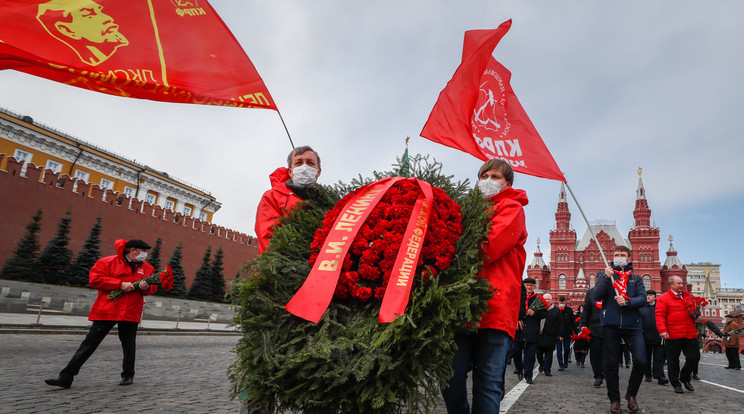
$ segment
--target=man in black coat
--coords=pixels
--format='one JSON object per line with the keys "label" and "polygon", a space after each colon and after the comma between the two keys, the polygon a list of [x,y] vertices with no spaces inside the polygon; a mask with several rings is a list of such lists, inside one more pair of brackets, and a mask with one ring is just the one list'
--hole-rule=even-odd
{"label": "man in black coat", "polygon": [[542,362],[543,372],[548,377],[552,376],[551,372],[553,359],[553,351],[556,341],[563,326],[560,309],[554,305],[552,295],[547,293],[542,296],[548,305],[547,314],[546,318],[540,322],[542,326],[541,332],[537,343],[538,353],[538,362]]}
{"label": "man in black coat", "polygon": [[664,348],[662,340],[656,326],[655,312],[656,308],[656,292],[653,290],[647,290],[647,306],[643,307],[639,309],[642,321],[642,331],[646,347],[647,363],[645,373],[645,378],[646,382],[651,382],[652,378],[657,379],[659,385],[664,385],[669,382],[666,378],[663,368],[664,364]]}
{"label": "man in black coat", "polygon": [[540,321],[547,316],[547,310],[543,305],[537,310],[532,309],[536,303],[534,302],[544,300],[534,292],[536,285],[535,279],[527,277],[523,282],[526,290],[525,315],[523,322],[522,338],[524,341],[524,365],[523,363],[525,381],[529,384],[533,384],[533,372],[537,350],[536,345],[539,338],[540,330]]}
{"label": "man in black coat", "polygon": [[597,302],[594,297],[594,287],[587,291],[585,299],[584,309],[581,315],[580,326],[589,328],[591,332],[590,343],[590,361],[593,372],[594,380],[594,387],[601,387],[604,379],[604,360],[602,357],[604,344],[603,341],[603,333],[601,325],[601,310],[602,302]]}
{"label": "man in black coat", "polygon": [[559,308],[562,326],[561,326],[556,343],[556,353],[560,372],[567,368],[570,360],[571,347],[570,349],[571,341],[570,336],[574,333],[575,327],[575,317],[572,308],[566,304],[566,300],[565,296],[560,296],[558,308]]}

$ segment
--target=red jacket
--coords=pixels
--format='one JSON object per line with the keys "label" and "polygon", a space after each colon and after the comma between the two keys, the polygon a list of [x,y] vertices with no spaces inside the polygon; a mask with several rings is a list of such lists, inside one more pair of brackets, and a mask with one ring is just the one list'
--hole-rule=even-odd
{"label": "red jacket", "polygon": [[487,238],[482,245],[483,266],[478,276],[487,278],[497,290],[488,302],[489,310],[483,314],[479,328],[495,329],[505,331],[514,339],[518,320],[522,276],[526,261],[526,253],[524,247],[527,237],[523,207],[529,203],[525,191],[507,187],[490,199],[495,203],[491,210],[492,214],[491,225]]}
{"label": "red jacket", "polygon": [[129,264],[123,256],[123,252],[127,241],[119,239],[115,243],[117,255],[104,257],[98,260],[89,273],[89,282],[92,287],[98,290],[98,296],[91,309],[88,319],[92,321],[100,320],[140,322],[144,303],[144,295],[148,295],[157,291],[157,286],[151,286],[147,291],[142,291],[137,288],[134,292],[126,294],[112,302],[107,297],[110,291],[121,289],[122,282],[134,282],[154,274],[154,267],[145,261],[133,273]]}
{"label": "red jacket", "polygon": [[255,231],[259,245],[258,254],[263,253],[267,247],[274,231],[273,227],[277,224],[280,217],[287,216],[289,211],[295,208],[302,199],[289,189],[285,182],[290,179],[287,168],[281,167],[275,170],[270,176],[272,188],[264,193],[261,200],[258,205],[255,223]]}
{"label": "red jacket", "polygon": [[667,332],[670,339],[683,339],[681,338],[693,339],[697,338],[697,329],[693,319],[688,310],[687,306],[692,304],[692,298],[690,292],[683,291],[684,300],[679,298],[671,289],[659,297],[656,303],[656,308],[655,315],[657,328],[660,334]]}

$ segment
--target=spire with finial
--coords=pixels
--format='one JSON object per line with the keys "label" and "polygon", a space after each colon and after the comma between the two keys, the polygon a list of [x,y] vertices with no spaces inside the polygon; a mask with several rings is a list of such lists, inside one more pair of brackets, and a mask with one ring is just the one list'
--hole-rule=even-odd
{"label": "spire with finial", "polygon": [[646,199],[645,193],[645,189],[643,185],[642,178],[642,169],[640,166],[637,171],[639,180],[637,190],[637,200],[644,199]]}
{"label": "spire with finial", "polygon": [[541,269],[544,267],[546,267],[546,263],[544,262],[543,255],[540,249],[540,240],[538,237],[537,242],[537,246],[536,250],[534,254],[534,258],[529,267],[531,269]]}
{"label": "spire with finial", "polygon": [[637,197],[633,214],[635,221],[635,228],[651,228],[650,224],[651,224],[650,220],[651,212],[646,198],[645,191],[641,177],[642,173],[642,168],[638,167],[638,171],[639,181],[637,191]]}

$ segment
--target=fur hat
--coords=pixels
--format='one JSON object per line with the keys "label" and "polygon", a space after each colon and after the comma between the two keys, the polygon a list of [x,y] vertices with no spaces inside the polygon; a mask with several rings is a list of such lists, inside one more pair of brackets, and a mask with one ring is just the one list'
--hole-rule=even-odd
{"label": "fur hat", "polygon": [[151,246],[145,242],[141,240],[137,239],[132,239],[127,242],[125,246],[125,249],[137,248],[138,249],[147,250],[151,249]]}

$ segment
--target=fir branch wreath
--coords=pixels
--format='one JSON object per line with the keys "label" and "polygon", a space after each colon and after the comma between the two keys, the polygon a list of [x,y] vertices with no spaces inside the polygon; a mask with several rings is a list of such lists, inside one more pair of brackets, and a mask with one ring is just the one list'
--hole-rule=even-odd
{"label": "fir branch wreath", "polygon": [[430,412],[440,400],[440,391],[452,374],[450,364],[454,351],[454,334],[477,324],[491,294],[489,283],[476,277],[481,262],[479,247],[488,230],[488,204],[477,191],[471,190],[468,182],[453,182],[452,177],[442,175],[442,164],[423,155],[410,158],[410,175],[440,188],[461,207],[462,234],[455,243],[451,263],[433,278],[427,267],[419,273],[405,314],[385,325],[378,322],[379,302],[336,298],[316,325],[290,314],[283,308],[302,284],[310,271],[311,244],[326,214],[343,195],[364,184],[401,173],[398,165],[391,171],[373,174],[374,178],[357,178],[350,184],[339,183],[332,187],[319,186],[317,196],[285,218],[273,236],[268,250],[255,260],[246,264],[242,278],[234,283],[229,293],[236,308],[235,324],[244,333],[235,349],[236,359],[228,371],[232,398],[249,396],[251,406],[274,412],[333,413],[365,413]]}

